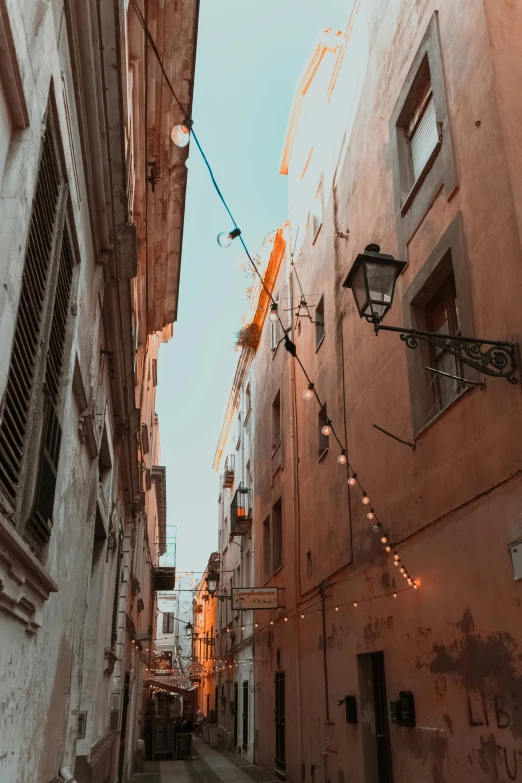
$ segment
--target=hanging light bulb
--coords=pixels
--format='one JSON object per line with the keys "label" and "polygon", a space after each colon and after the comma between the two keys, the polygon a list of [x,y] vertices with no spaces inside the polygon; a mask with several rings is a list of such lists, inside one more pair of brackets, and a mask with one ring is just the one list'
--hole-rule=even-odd
{"label": "hanging light bulb", "polygon": [[351,476],[348,480],[348,485],[351,486],[355,486],[356,484],[356,480],[355,476]]}
{"label": "hanging light bulb", "polygon": [[394,598],[397,598],[397,593],[394,592],[393,595]]}
{"label": "hanging light bulb", "polygon": [[346,454],[346,450],[342,448],[341,453],[338,457],[337,460],[339,464],[346,464],[347,460]]}
{"label": "hanging light bulb", "polygon": [[314,398],[314,384],[310,382],[308,385],[307,389],[303,392],[303,399],[308,401]]}
{"label": "hanging light bulb", "polygon": [[336,613],[337,612],[339,611],[339,607],[337,605],[335,608]]}
{"label": "hanging light bulb", "polygon": [[178,147],[182,148],[188,145],[190,138],[190,125],[193,124],[189,121],[187,125],[181,124],[174,126],[171,132],[171,138],[173,143]]}
{"label": "hanging light bulb", "polygon": [[274,621],[272,619],[270,622],[271,625],[274,625]]}
{"label": "hanging light bulb", "polygon": [[400,569],[400,573],[403,574],[404,574],[405,570],[405,568],[401,566]]}
{"label": "hanging light bulb", "polygon": [[365,495],[364,494],[361,501],[364,505],[368,505],[370,502],[369,498]]}
{"label": "hanging light bulb", "polygon": [[331,423],[329,419],[327,419],[327,423],[322,427],[322,434],[326,436],[328,436],[332,433]]}
{"label": "hanging light bulb", "polygon": [[304,619],[305,615],[303,614],[301,614],[301,619]]}
{"label": "hanging light bulb", "polygon": [[418,585],[414,580],[413,584],[413,588],[415,589],[418,589]]}
{"label": "hanging light bulb", "polygon": [[367,513],[367,517],[370,521],[371,520],[375,518],[375,515],[373,511],[371,511]]}
{"label": "hanging light bulb", "polygon": [[241,232],[239,228],[235,228],[229,232],[222,232],[218,234],[217,241],[220,246],[224,248],[229,247],[232,242],[232,240],[240,236]]}
{"label": "hanging light bulb", "polygon": [[398,554],[396,553],[394,553],[393,557],[395,561],[399,561],[400,558]]}
{"label": "hanging light bulb", "polygon": [[382,542],[380,543],[386,544],[388,541],[388,539],[386,535],[383,535],[380,540]]}
{"label": "hanging light bulb", "polygon": [[400,562],[399,560],[394,560],[394,566],[399,566]]}
{"label": "hanging light bulb", "polygon": [[355,601],[353,604],[354,607],[357,607],[358,605],[359,604]]}
{"label": "hanging light bulb", "polygon": [[385,548],[385,550],[388,554],[391,550],[391,547],[392,546],[388,545]]}
{"label": "hanging light bulb", "polygon": [[284,620],[286,622],[288,622],[288,617],[285,617]]}
{"label": "hanging light bulb", "polygon": [[276,322],[279,320],[278,307],[277,303],[273,302],[270,307],[270,311],[268,317],[271,322]]}

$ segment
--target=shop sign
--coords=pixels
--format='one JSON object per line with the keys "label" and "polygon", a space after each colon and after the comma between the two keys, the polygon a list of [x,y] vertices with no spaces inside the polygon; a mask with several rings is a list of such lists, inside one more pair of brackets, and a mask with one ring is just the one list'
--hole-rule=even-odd
{"label": "shop sign", "polygon": [[252,588],[232,588],[232,610],[246,610],[271,609],[278,608],[278,587],[259,588],[256,587]]}

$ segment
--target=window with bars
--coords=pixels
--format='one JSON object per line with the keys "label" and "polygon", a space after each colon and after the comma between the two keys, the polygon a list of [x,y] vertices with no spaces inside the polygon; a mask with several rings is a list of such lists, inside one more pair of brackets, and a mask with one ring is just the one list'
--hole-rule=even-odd
{"label": "window with bars", "polygon": [[162,633],[167,634],[173,633],[174,629],[174,613],[163,613],[162,628]]}
{"label": "window with bars", "polygon": [[66,198],[65,182],[57,147],[52,113],[49,111],[33,201],[8,378],[0,416],[0,498],[13,523],[39,556],[50,537],[53,520],[53,510],[61,442],[59,408],[73,277],[75,263],[70,234],[65,216]]}

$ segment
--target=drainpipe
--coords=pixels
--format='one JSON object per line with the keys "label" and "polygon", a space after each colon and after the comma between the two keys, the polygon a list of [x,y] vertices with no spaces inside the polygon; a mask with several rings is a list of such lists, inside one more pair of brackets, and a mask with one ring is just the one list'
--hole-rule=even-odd
{"label": "drainpipe", "polygon": [[326,721],[330,722],[329,698],[328,679],[327,656],[326,631],[325,600],[325,589],[324,582],[321,582],[320,587],[322,614],[323,640],[323,663],[324,673],[325,695]]}
{"label": "drainpipe", "polygon": [[[294,358],[288,353],[290,410],[291,414],[291,460],[292,494],[294,533],[294,563],[295,583],[297,587],[296,607],[301,598],[300,555],[300,516],[299,493],[298,460],[298,445],[295,364]],[[296,688],[297,708],[296,712],[297,726],[297,737],[298,741],[297,754],[298,759],[302,761],[302,750],[303,746],[302,727],[301,671],[300,636],[300,628],[297,618],[294,619],[296,651]],[[294,277],[289,270],[289,297],[288,310],[292,316],[290,338],[294,340],[292,307],[294,292]]]}

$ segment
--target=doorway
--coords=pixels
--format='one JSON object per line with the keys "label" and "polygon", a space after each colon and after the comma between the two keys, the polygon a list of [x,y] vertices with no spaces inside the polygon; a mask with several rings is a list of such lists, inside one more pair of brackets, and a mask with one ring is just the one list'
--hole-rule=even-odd
{"label": "doorway", "polygon": [[118,775],[119,783],[123,783],[123,779],[125,756],[126,733],[127,725],[127,717],[129,696],[130,674],[129,672],[125,672],[125,676],[123,692],[123,698],[121,718],[120,739]]}
{"label": "doorway", "polygon": [[365,783],[393,783],[393,769],[385,675],[384,656],[382,652],[358,655],[359,688],[360,692],[361,714],[366,717],[361,721],[365,777]]}
{"label": "doorway", "polygon": [[285,771],[286,767],[285,727],[285,672],[279,670],[275,675],[275,723],[276,741],[275,762],[276,770]]}
{"label": "doorway", "polygon": [[234,690],[233,713],[233,744],[235,749],[237,749],[238,733],[238,699],[239,701],[238,692],[238,684],[236,681],[234,684]]}

